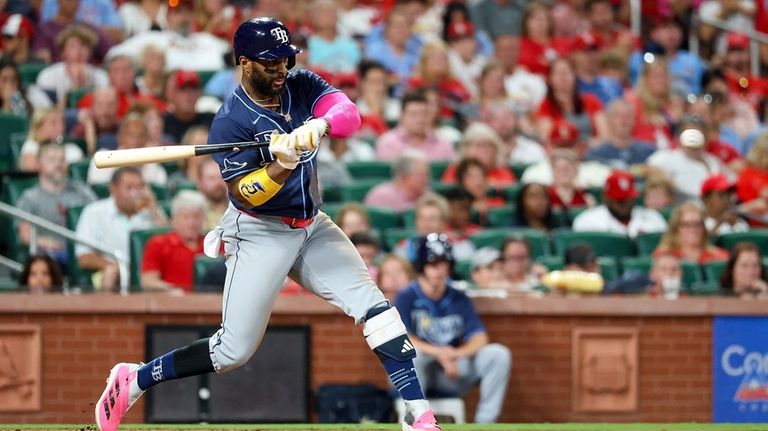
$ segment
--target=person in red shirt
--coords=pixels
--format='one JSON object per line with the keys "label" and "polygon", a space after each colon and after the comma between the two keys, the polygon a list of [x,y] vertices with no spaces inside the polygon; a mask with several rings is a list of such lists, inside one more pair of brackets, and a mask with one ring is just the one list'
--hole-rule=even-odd
{"label": "person in red shirt", "polygon": [[768,224],[768,133],[763,133],[755,142],[746,157],[747,165],[741,172],[736,183],[736,193],[740,202],[739,213],[748,218],[748,222],[753,226],[764,226]]}
{"label": "person in red shirt", "polygon": [[[487,178],[490,186],[501,188],[514,184],[516,180],[514,174],[510,168],[502,164],[503,156],[503,142],[494,129],[484,123],[475,122],[471,124],[464,132],[463,138],[462,157],[475,159],[484,165],[487,171]],[[442,181],[446,183],[456,183],[456,172],[458,161],[448,166],[442,175]]]}
{"label": "person in red shirt", "polygon": [[[603,52],[610,49],[615,48],[624,53],[628,56],[633,50],[639,47],[640,42],[629,29],[617,23],[616,15],[614,6],[610,0],[587,0],[585,6],[586,14],[590,27],[590,33],[595,40],[599,50]],[[643,5],[649,1],[644,1]]]}
{"label": "person in red shirt", "polygon": [[442,119],[453,119],[460,115],[462,105],[470,104],[471,96],[469,92],[460,81],[452,76],[446,46],[441,42],[433,42],[427,44],[422,48],[419,65],[407,83],[408,88],[414,89],[427,88],[435,89],[438,95]]}
{"label": "person in red shirt", "polygon": [[711,244],[709,241],[704,219],[705,215],[703,210],[696,202],[690,201],[682,204],[673,212],[669,222],[669,228],[664,234],[657,249],[653,252],[653,256],[669,254],[681,259],[701,264],[728,259],[728,252]]}
{"label": "person in red shirt", "polygon": [[533,73],[547,76],[551,62],[560,57],[564,57],[569,54],[572,44],[571,39],[559,37],[553,37],[554,29],[554,23],[550,8],[542,3],[530,3],[523,18],[523,26],[520,41],[518,63]]}
{"label": "person in red shirt", "polygon": [[474,196],[473,208],[478,214],[481,220],[485,220],[489,209],[505,205],[505,199],[501,193],[489,193],[488,172],[483,164],[476,159],[468,158],[464,158],[459,163],[456,169],[456,181],[458,186],[464,188]]}
{"label": "person in red shirt", "polygon": [[[553,130],[560,121],[567,121],[578,129],[580,141],[586,143],[596,138],[600,141],[606,138],[608,133],[607,121],[602,110],[602,105],[598,98],[590,94],[580,94],[576,86],[576,76],[572,65],[567,59],[557,59],[551,64],[547,82],[547,95],[539,107],[536,117],[536,124],[539,134],[543,139],[550,140]],[[546,142],[545,146],[552,147],[552,142]]]}
{"label": "person in red shirt", "polygon": [[145,247],[141,267],[141,289],[152,291],[185,292],[189,293],[193,291],[194,277],[194,257],[203,253],[203,226],[207,204],[205,198],[200,192],[189,190],[183,190],[174,197],[171,206],[172,217],[171,221],[172,231],[168,233],[156,235],[150,238]]}

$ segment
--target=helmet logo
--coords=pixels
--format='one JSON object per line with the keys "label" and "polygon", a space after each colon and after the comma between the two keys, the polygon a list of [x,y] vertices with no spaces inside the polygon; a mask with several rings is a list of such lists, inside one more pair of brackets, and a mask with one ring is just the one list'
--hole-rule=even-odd
{"label": "helmet logo", "polygon": [[270,33],[275,39],[281,43],[287,43],[289,40],[288,32],[283,29],[278,27],[279,28],[273,28]]}

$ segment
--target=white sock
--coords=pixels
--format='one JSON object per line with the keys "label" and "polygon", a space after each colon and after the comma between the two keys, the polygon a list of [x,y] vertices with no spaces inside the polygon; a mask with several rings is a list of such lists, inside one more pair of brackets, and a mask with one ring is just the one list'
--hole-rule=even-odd
{"label": "white sock", "polygon": [[129,389],[129,407],[136,402],[139,398],[144,392],[138,385],[138,379],[136,378],[130,382]]}
{"label": "white sock", "polygon": [[413,414],[414,421],[430,408],[427,399],[419,399],[417,400],[404,400],[406,407],[406,412]]}

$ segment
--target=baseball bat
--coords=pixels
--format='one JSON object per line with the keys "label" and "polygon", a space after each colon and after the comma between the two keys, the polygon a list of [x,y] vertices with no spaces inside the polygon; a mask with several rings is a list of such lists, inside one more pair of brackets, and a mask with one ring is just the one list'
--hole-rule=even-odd
{"label": "baseball bat", "polygon": [[270,144],[265,142],[245,141],[247,142],[213,144],[207,145],[175,145],[104,151],[97,152],[94,156],[94,162],[97,168],[107,168],[173,161],[203,155],[211,154],[220,152],[237,151],[250,148],[267,148]]}

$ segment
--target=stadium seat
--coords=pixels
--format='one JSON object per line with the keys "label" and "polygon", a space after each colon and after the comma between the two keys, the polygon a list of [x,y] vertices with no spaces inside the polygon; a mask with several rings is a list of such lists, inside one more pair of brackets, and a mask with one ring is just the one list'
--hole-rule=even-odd
{"label": "stadium seat", "polygon": [[359,181],[356,181],[348,185],[341,186],[341,201],[347,202],[349,201],[362,202],[367,194],[372,188],[381,183],[381,180],[363,180]]}
{"label": "stadium seat", "polygon": [[86,158],[72,163],[69,166],[69,176],[73,179],[85,182],[87,181],[87,175],[90,165],[90,160]]}
{"label": "stadium seat", "polygon": [[470,240],[478,249],[487,246],[499,249],[506,238],[515,236],[525,239],[528,243],[531,249],[531,258],[535,259],[541,256],[550,255],[550,250],[548,240],[544,232],[532,229],[493,228],[495,229],[486,229],[476,233],[470,237]]}
{"label": "stadium seat", "polygon": [[108,183],[99,183],[95,184],[90,184],[90,185],[92,189],[99,199],[103,199],[108,197],[110,196],[109,192]]}
{"label": "stadium seat", "polygon": [[415,208],[413,208],[401,212],[401,217],[406,228],[415,228]]}
{"label": "stadium seat", "polygon": [[544,256],[539,256],[535,261],[546,267],[549,271],[553,271],[562,270],[564,265],[563,259],[561,256],[548,255]]}
{"label": "stadium seat", "polygon": [[322,211],[325,213],[335,222],[338,214],[341,209],[345,204],[341,203],[324,203],[320,209]]}
{"label": "stadium seat", "polygon": [[86,88],[71,90],[67,93],[67,108],[77,108],[80,101],[83,97],[94,89],[87,87]]}
{"label": "stadium seat", "polygon": [[18,170],[22,151],[23,145],[27,138],[27,132],[14,132],[9,135],[9,142],[10,160],[4,161],[1,163],[7,163],[9,169],[0,169],[0,171],[10,170],[13,171]]}
{"label": "stadium seat", "polygon": [[702,268],[698,263],[689,261],[680,261],[683,279],[683,283],[688,289],[695,284],[693,283],[699,283],[704,281],[703,273]]}
{"label": "stadium seat", "polygon": [[[70,286],[77,287],[86,290],[92,290],[93,288],[91,279],[92,271],[88,271],[83,269],[79,266],[75,252],[75,244],[72,240],[67,242],[69,258],[68,260],[67,271]],[[85,205],[80,205],[67,208],[67,225],[68,229],[75,231],[77,226],[78,221]]]}
{"label": "stadium seat", "polygon": [[11,149],[11,136],[17,134],[26,134],[29,120],[27,118],[6,113],[0,113],[0,139],[0,172],[17,171],[17,158],[14,158]]}
{"label": "stadium seat", "polygon": [[524,173],[524,171],[532,164],[511,164],[510,167],[514,174],[516,179],[519,181]]}
{"label": "stadium seat", "polygon": [[404,228],[385,229],[383,236],[384,236],[384,248],[389,251],[394,251],[400,241],[413,237],[417,235],[416,229]]}
{"label": "stadium seat", "polygon": [[431,188],[433,192],[443,195],[449,191],[457,187],[455,184],[442,182],[434,182],[431,184]]}
{"label": "stadium seat", "polygon": [[457,261],[454,270],[455,274],[459,280],[472,281],[471,274],[471,266],[472,262],[469,260],[465,260],[461,261]]}
{"label": "stadium seat", "polygon": [[15,206],[25,189],[38,185],[38,176],[21,176],[19,177],[4,177],[4,200],[8,203]]}
{"label": "stadium seat", "polygon": [[205,87],[205,86],[209,80],[213,77],[217,71],[215,70],[208,70],[204,71],[197,71],[197,74],[200,80],[200,84],[201,88]]}
{"label": "stadium seat", "polygon": [[703,265],[704,277],[707,282],[712,282],[719,283],[721,275],[727,264],[727,261],[715,261]]}
{"label": "stadium seat", "polygon": [[563,255],[570,244],[577,242],[583,242],[589,244],[598,256],[608,256],[619,257],[631,256],[635,254],[635,247],[633,241],[625,235],[607,232],[576,232],[568,230],[554,232],[553,236],[555,251],[558,255]]}
{"label": "stadium seat", "polygon": [[430,164],[430,168],[431,178],[435,181],[440,181],[444,173],[444,172],[451,162],[447,161],[431,161]]}
{"label": "stadium seat", "polygon": [[649,274],[653,264],[653,259],[649,256],[639,256],[635,257],[625,257],[621,259],[621,264],[623,273],[634,272],[639,272],[645,274]]}
{"label": "stadium seat", "polygon": [[366,161],[348,162],[345,165],[352,178],[356,180],[375,179],[391,179],[393,174],[391,165],[389,162],[373,160],[374,161]]}
{"label": "stadium seat", "polygon": [[130,274],[130,287],[132,291],[141,291],[140,275],[140,271],[144,248],[149,239],[156,234],[161,234],[169,232],[172,228],[165,226],[147,229],[131,231],[129,235]]}
{"label": "stadium seat", "polygon": [[371,227],[381,231],[385,231],[392,228],[398,228],[402,227],[402,222],[400,214],[392,210],[386,209],[385,208],[371,207],[366,206],[365,208],[368,213],[371,225]]}
{"label": "stadium seat", "polygon": [[585,189],[585,191],[593,197],[598,205],[602,204],[603,202],[603,196],[604,188],[602,187],[590,187]]}
{"label": "stadium seat", "polygon": [[673,211],[674,211],[674,207],[669,207],[665,208],[657,211],[659,211],[659,212],[664,218],[667,222],[669,221]]}
{"label": "stadium seat", "polygon": [[175,194],[183,190],[188,190],[197,191],[197,186],[195,182],[188,180],[184,180],[177,182],[173,188],[172,194],[175,196]]}
{"label": "stadium seat", "polygon": [[324,186],[322,189],[322,199],[324,203],[338,203],[342,202],[341,191],[341,187],[335,186],[337,187],[332,187]]}
{"label": "stadium seat", "polygon": [[640,234],[635,237],[635,242],[639,255],[650,256],[657,247],[660,241],[663,234],[662,232],[653,232],[651,233],[644,233]]}
{"label": "stadium seat", "polygon": [[45,63],[28,63],[24,64],[20,64],[18,67],[22,86],[25,88],[29,85],[35,83],[38,75],[48,65]]}
{"label": "stadium seat", "polygon": [[494,227],[506,227],[511,226],[515,213],[515,205],[506,205],[501,207],[493,208],[488,210],[488,220],[489,226]]}
{"label": "stadium seat", "polygon": [[572,225],[575,218],[583,212],[590,208],[583,205],[583,207],[577,207],[571,208],[566,212],[562,210],[554,210],[553,215],[558,225],[564,227],[570,228]]}
{"label": "stadium seat", "polygon": [[[221,264],[226,260],[222,255],[216,258],[211,258],[205,255],[200,255],[196,256],[195,255],[193,272],[194,276],[194,286],[196,291],[198,288],[203,286],[203,278],[207,270],[213,266]],[[198,289],[201,290],[206,290],[204,289]]]}
{"label": "stadium seat", "polygon": [[504,192],[506,197],[506,201],[510,204],[517,204],[517,196],[524,184],[518,183],[512,185],[506,188],[505,188]]}
{"label": "stadium seat", "polygon": [[746,232],[737,232],[720,235],[717,239],[717,243],[722,247],[726,249],[730,252],[734,247],[737,244],[741,242],[750,242],[756,245],[760,250],[761,255],[765,256],[768,255],[768,229],[751,229]]}

